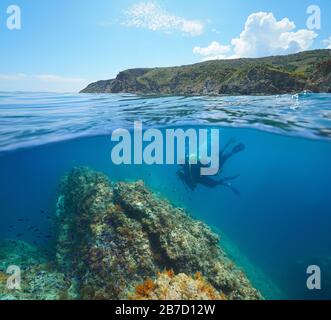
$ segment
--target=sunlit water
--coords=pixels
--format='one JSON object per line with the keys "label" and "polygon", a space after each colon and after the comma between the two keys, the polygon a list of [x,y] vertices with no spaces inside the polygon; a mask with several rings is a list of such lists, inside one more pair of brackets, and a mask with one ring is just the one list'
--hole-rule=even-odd
{"label": "sunlit water", "polygon": [[[259,288],[267,298],[331,298],[331,125],[331,95],[323,94],[290,95],[263,97],[166,97],[151,98],[128,95],[86,95],[30,93],[0,93],[0,239],[14,239],[21,233],[23,239],[41,246],[45,244],[45,238],[37,238],[29,229],[29,225],[37,225],[46,236],[54,210],[60,178],[74,166],[85,165],[107,174],[112,181],[143,179],[148,186],[177,205],[184,207],[192,214],[210,225],[223,236],[221,241],[233,259],[244,268],[253,284]],[[220,186],[212,189],[200,186],[193,192],[178,179],[175,166],[115,166],[110,159],[111,146],[110,135],[112,130],[119,127],[131,129],[134,120],[142,120],[145,127],[198,127],[207,125],[221,127],[221,145],[233,138],[246,146],[245,151],[231,158],[224,168],[224,176],[240,175],[232,185],[241,193],[239,197],[228,188]],[[306,266],[316,264],[322,268],[322,291],[309,291],[306,286]]]}

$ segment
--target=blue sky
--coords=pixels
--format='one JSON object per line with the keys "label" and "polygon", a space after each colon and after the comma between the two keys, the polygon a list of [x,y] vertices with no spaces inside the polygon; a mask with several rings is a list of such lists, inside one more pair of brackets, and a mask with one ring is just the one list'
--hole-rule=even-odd
{"label": "blue sky", "polygon": [[[58,0],[54,1],[36,0],[0,0],[0,91],[55,91],[68,92],[77,91],[93,80],[114,78],[118,72],[128,68],[181,65],[217,58],[253,57],[274,54],[285,54],[310,49],[331,47],[331,0],[268,0],[233,0],[229,1],[217,0],[192,1],[186,0],[93,0]],[[11,30],[7,28],[7,7],[14,4],[21,8],[21,30]],[[317,5],[321,12],[321,29],[311,29],[307,23],[309,16],[306,9],[311,5]]]}

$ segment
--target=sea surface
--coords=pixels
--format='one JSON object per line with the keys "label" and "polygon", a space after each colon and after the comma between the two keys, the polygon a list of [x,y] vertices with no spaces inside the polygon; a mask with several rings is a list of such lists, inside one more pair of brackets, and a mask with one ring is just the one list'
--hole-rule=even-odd
{"label": "sea surface", "polygon": [[[51,218],[54,214],[60,180],[72,167],[83,165],[107,174],[111,181],[132,181],[141,179],[156,193],[168,199],[176,205],[186,208],[192,215],[205,222],[221,235],[221,244],[232,258],[245,272],[251,281],[267,299],[331,299],[331,94],[318,94],[302,93],[297,95],[221,97],[144,97],[132,95],[27,93],[21,92],[10,93],[0,92],[0,241],[17,238],[44,247],[48,245],[47,240],[38,238],[29,229],[29,225],[35,225],[47,235]],[[141,120],[145,128],[217,128],[221,128],[221,146],[225,146],[228,141],[244,144],[245,150],[231,157],[224,167],[223,176],[238,176],[230,183],[234,189],[224,186],[209,188],[200,185],[193,192],[178,178],[176,165],[114,165],[110,157],[112,145],[110,137],[112,130],[119,128],[132,129],[134,120]],[[306,281],[308,276],[306,270],[309,265],[319,265],[322,272],[322,290],[307,290]]]}

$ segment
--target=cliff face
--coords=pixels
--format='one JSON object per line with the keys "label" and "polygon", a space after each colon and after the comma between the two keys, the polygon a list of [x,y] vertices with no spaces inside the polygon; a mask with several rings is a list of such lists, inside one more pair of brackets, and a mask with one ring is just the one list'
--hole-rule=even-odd
{"label": "cliff face", "polygon": [[132,69],[121,72],[115,79],[100,81],[90,84],[81,93],[123,93],[169,95],[218,95],[222,94],[231,95],[259,95],[292,93],[304,90],[310,90],[314,92],[331,92],[331,50],[314,50],[291,55],[249,59],[219,60],[209,61],[197,64],[177,67],[141,69]]}

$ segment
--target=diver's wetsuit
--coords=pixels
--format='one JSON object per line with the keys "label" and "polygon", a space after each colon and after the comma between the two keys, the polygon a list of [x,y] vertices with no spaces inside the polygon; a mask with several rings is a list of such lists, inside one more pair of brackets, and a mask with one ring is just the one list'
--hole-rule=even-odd
{"label": "diver's wetsuit", "polygon": [[[181,169],[177,171],[177,174],[180,178],[193,192],[199,183],[200,184],[205,186],[211,188],[221,185],[225,186],[231,189],[235,194],[239,195],[239,191],[234,188],[231,184],[230,181],[238,177],[238,176],[224,178],[217,180],[210,177],[201,175],[201,168],[208,166],[204,165],[199,161],[195,164],[190,164],[189,157],[186,157],[185,164],[181,166]],[[222,170],[225,163],[229,158],[235,154],[244,150],[245,146],[242,144],[238,144],[233,148],[231,152],[225,154],[225,150],[235,141],[232,138],[226,145],[222,151],[219,155],[219,159],[220,169],[218,175]]]}
{"label": "diver's wetsuit", "polygon": [[232,187],[229,181],[237,178],[237,176],[224,178],[217,180],[210,177],[201,175],[200,170],[203,165],[200,163],[196,164],[186,164],[182,166],[182,170],[177,170],[177,174],[184,183],[193,191],[197,187],[198,183],[207,187],[212,188],[221,185],[231,188],[236,194],[240,194],[237,190]]}

